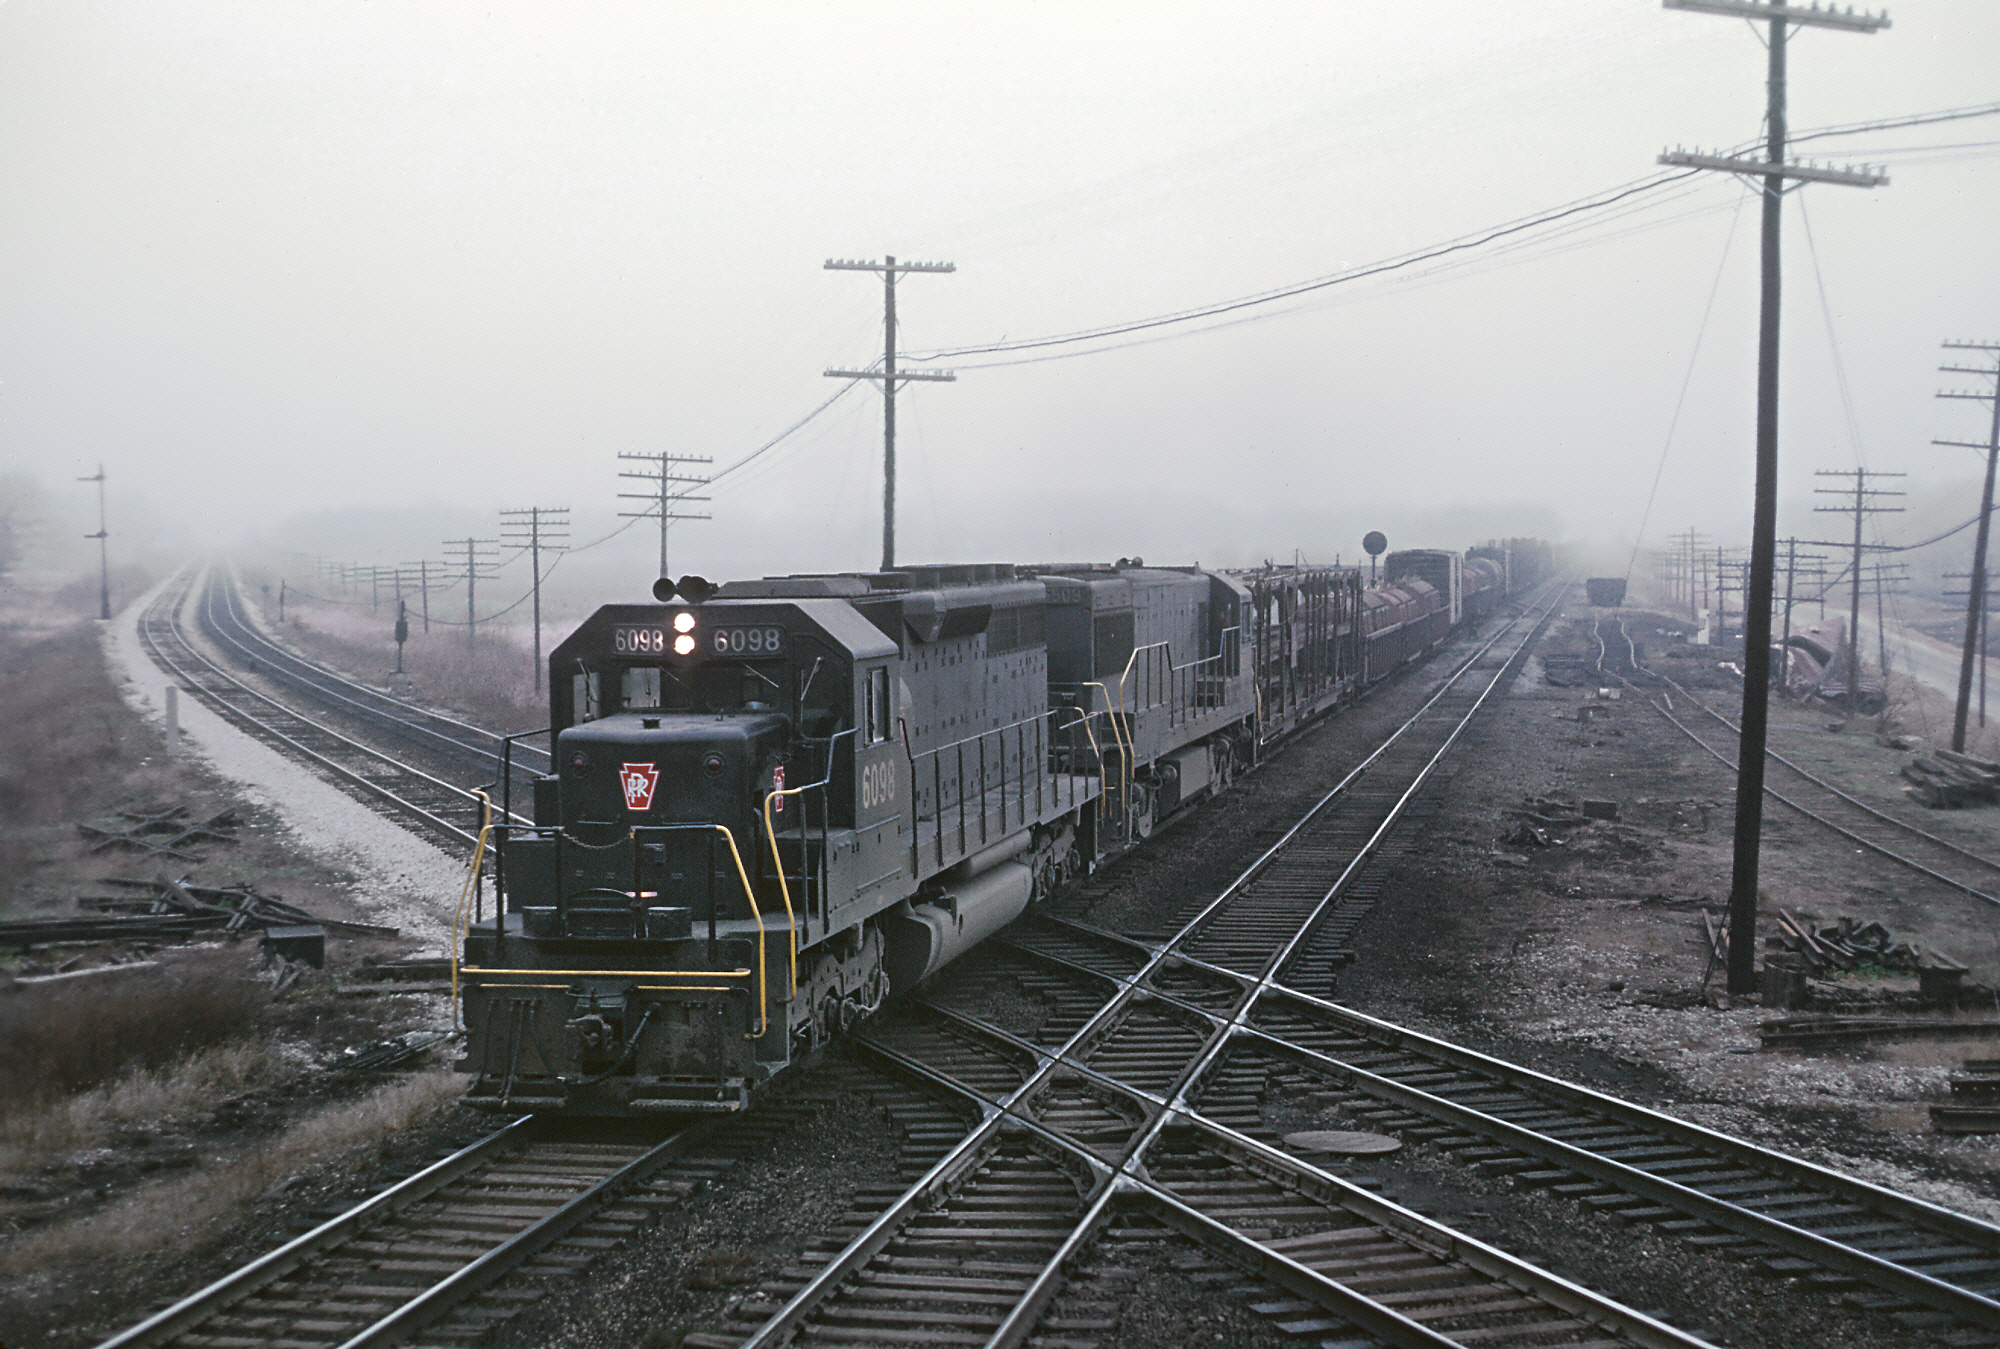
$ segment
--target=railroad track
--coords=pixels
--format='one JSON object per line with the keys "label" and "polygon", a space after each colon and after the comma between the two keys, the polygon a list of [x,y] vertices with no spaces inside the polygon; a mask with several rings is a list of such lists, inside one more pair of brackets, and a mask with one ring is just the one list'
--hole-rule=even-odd
{"label": "railroad track", "polygon": [[191,568],[182,582],[170,586],[140,615],[139,632],[150,657],[179,684],[245,732],[321,772],[367,803],[410,822],[435,841],[452,850],[473,844],[482,804],[475,792],[402,762],[264,694],[202,652],[183,626],[182,611],[192,604],[207,611],[223,602],[216,591],[225,584],[209,570]]}
{"label": "railroad track", "polygon": [[155,663],[238,728],[317,769],[372,806],[385,809],[413,823],[436,840],[454,848],[471,844],[481,804],[473,792],[402,762],[263,693],[204,653],[187,629],[185,613],[192,607],[198,620],[221,602],[220,591],[229,584],[210,567],[190,569],[182,583],[166,589],[140,617],[140,635]]}
{"label": "railroad track", "polygon": [[1150,942],[1050,916],[1020,924],[855,1038],[882,1065],[986,1113],[986,1121],[820,1268],[774,1285],[740,1308],[737,1332],[690,1337],[691,1347],[906,1338],[919,1325],[940,1344],[1083,1344],[1113,1320],[1110,1294],[1130,1282],[1132,1255],[1175,1240],[1272,1288],[1255,1307],[1287,1331],[1334,1344],[1691,1344],[1696,1340],[1399,1208],[1285,1143],[1284,1108],[1306,1099],[1348,1128],[1376,1130],[1487,1175],[1499,1175],[1787,1275],[1799,1275],[1951,1343],[1990,1343],[2000,1321],[2000,1229],[1830,1170],[1364,1016],[1292,987],[1315,932],[1392,838],[1457,733],[1430,733],[1430,756],[1345,859],[1323,855],[1317,897],[1287,901],[1291,860],[1357,826],[1328,810],[1358,784],[1349,778],[1221,897],[1165,942]]}
{"label": "railroad track", "polygon": [[[1866,803],[1775,750],[1767,749],[1767,772],[1774,767],[1781,781],[1765,784],[1766,793],[1785,806],[1830,829],[1859,846],[1956,891],[2000,906],[2000,862],[1954,843]],[[1679,683],[1630,659],[1631,646],[1621,619],[1615,620],[1617,636],[1624,639],[1628,669],[1620,669],[1615,662],[1616,638],[1608,647],[1603,638],[1608,619],[1599,622],[1600,669],[1643,695],[1647,686],[1668,691],[1735,736],[1741,728]],[[1736,756],[1708,742],[1662,701],[1648,697],[1649,705],[1686,737],[1733,772],[1737,766]]]}
{"label": "railroad track", "polygon": [[463,1345],[511,1315],[536,1294],[502,1279],[534,1261],[549,1273],[578,1270],[604,1248],[671,1207],[729,1162],[699,1149],[711,1131],[700,1126],[661,1137],[559,1135],[534,1118],[522,1118],[341,1214],[106,1342],[100,1349],[140,1349],[153,1346],[340,1345],[352,1349],[401,1343]]}
{"label": "railroad track", "polygon": [[1541,625],[1522,623],[1498,662],[1469,659],[1398,734],[1336,786],[1277,845],[1163,943],[1149,944],[1050,918],[1015,927],[989,960],[975,952],[948,972],[936,990],[869,1024],[853,1043],[883,1064],[983,1112],[984,1121],[812,1276],[741,1307],[741,1333],[690,1336],[689,1346],[768,1346],[797,1341],[1085,1344],[1109,1324],[1105,1291],[1121,1285],[1122,1253],[1177,1239],[1262,1280],[1271,1290],[1257,1308],[1290,1332],[1331,1344],[1692,1345],[1700,1341],[1420,1217],[1240,1127],[1206,1096],[1241,1104],[1230,1066],[1271,1006],[1285,1000],[1279,981],[1404,823],[1411,804]]}
{"label": "railroad track", "polygon": [[505,736],[371,687],[300,656],[273,640],[249,616],[233,574],[216,577],[206,590],[200,607],[202,630],[225,654],[339,715],[354,718],[373,734],[386,734],[456,767],[453,778],[468,774],[473,782],[498,782],[503,764],[512,765],[514,799],[527,800],[532,778],[548,773],[551,757],[547,748],[521,736]]}

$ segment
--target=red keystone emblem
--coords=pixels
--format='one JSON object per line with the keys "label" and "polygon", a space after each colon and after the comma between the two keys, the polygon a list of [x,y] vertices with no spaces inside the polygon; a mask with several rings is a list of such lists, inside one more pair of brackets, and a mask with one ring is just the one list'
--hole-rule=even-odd
{"label": "red keystone emblem", "polygon": [[619,778],[627,807],[631,811],[645,811],[650,809],[659,776],[659,769],[655,763],[623,763],[621,767]]}

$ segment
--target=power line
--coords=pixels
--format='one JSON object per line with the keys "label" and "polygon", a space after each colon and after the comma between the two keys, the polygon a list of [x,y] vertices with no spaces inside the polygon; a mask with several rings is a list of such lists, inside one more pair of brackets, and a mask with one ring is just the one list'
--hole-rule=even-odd
{"label": "power line", "polygon": [[1589,211],[1602,210],[1631,197],[1656,190],[1695,175],[1696,169],[1656,176],[1598,196],[1400,257],[1246,296],[1145,319],[1053,336],[937,350],[912,359],[934,360],[1048,348],[1096,340],[1218,316],[1283,300],[1413,266],[1422,262],[1479,247],[1505,237]]}

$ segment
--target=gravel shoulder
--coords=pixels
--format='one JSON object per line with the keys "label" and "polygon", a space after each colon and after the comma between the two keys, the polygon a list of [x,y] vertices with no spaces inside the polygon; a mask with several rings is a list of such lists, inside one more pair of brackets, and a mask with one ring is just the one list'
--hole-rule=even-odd
{"label": "gravel shoulder", "polygon": [[[1705,1126],[1740,1134],[1989,1221],[2000,1221],[2000,1139],[1932,1133],[1926,1107],[1949,1099],[1948,1075],[1965,1059],[2000,1055],[2000,1040],[1914,1038],[1825,1053],[1759,1049],[1759,1023],[1783,1013],[1725,993],[1723,971],[1712,967],[1700,915],[1727,908],[1735,777],[1633,694],[1609,703],[1588,690],[1550,685],[1536,660],[1470,741],[1440,814],[1358,935],[1366,958],[1340,977],[1339,998],[1360,1009],[1643,1102]],[[1827,924],[1844,916],[1881,921],[1900,939],[1940,949],[1971,968],[1967,979],[2000,984],[2000,927],[1991,906],[1915,875],[1767,802],[1760,937],[1774,934],[1776,906]],[[1823,709],[1776,708],[1773,741],[1805,752],[1925,828],[1939,820],[1885,785],[1908,754],[1875,743],[1873,725],[1848,727]],[[1560,846],[1524,848],[1504,841],[1526,797],[1617,801],[1619,821],[1585,827]],[[1815,984],[1817,1010],[1891,1009],[1914,1015],[1914,979],[1853,977]],[[1717,672],[1713,655],[1661,653],[1646,657],[1733,717],[1742,685]],[[1589,611],[1577,604],[1543,649],[1583,649]]]}
{"label": "gravel shoulder", "polygon": [[[442,954],[448,947],[451,910],[464,883],[465,862],[401,828],[306,769],[256,741],[190,695],[178,699],[183,746],[250,801],[277,812],[297,845],[330,869],[352,876],[349,893],[363,920],[397,927],[426,950]],[[105,656],[130,707],[152,724],[163,726],[167,677],[147,655],[137,629],[137,617],[173,579],[169,577],[121,613],[105,631]]]}

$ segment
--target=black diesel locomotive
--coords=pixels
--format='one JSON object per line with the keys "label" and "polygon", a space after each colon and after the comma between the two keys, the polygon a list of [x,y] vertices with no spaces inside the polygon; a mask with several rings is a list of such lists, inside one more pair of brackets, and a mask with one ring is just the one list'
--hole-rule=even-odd
{"label": "black diesel locomotive", "polygon": [[[1374,590],[1350,567],[1272,567],[1236,574],[1142,565],[919,567],[879,574],[821,575],[655,587],[661,603],[603,607],[555,649],[549,660],[553,772],[534,783],[531,825],[496,824],[491,911],[477,882],[457,968],[474,1105],[603,1115],[740,1110],[760,1083],[1018,917],[1026,908],[1147,835],[1159,817],[1227,784],[1270,741],[1441,641],[1467,604],[1457,554],[1411,555],[1449,560],[1440,586],[1410,566]],[[1518,579],[1487,565],[1476,593],[1499,592]]]}

